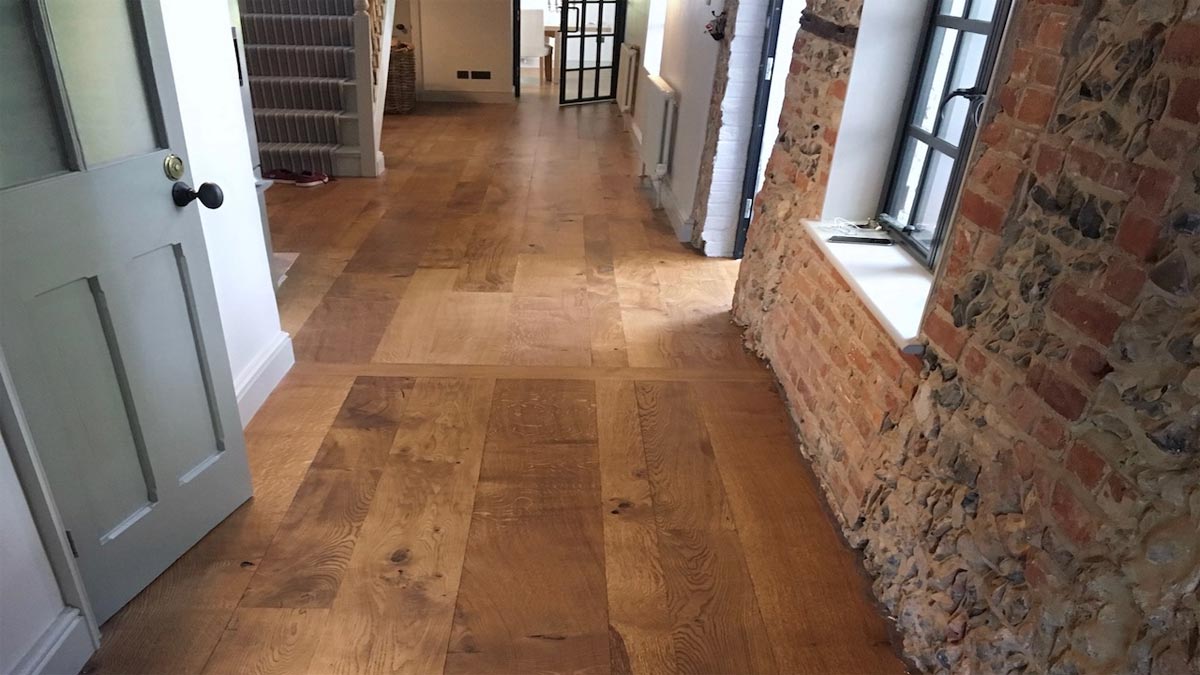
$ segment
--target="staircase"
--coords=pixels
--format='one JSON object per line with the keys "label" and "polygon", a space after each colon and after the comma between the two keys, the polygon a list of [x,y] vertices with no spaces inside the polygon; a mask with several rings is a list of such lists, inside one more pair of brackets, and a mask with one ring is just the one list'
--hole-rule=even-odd
{"label": "staircase", "polygon": [[395,0],[241,0],[242,33],[262,170],[282,169],[318,171],[337,176],[377,176],[384,170],[380,136]]}

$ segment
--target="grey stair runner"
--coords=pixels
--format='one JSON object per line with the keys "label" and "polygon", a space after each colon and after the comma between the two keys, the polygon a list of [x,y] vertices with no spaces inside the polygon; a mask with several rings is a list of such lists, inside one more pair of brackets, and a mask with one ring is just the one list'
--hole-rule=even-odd
{"label": "grey stair runner", "polygon": [[337,159],[357,152],[357,138],[342,138],[357,127],[351,115],[354,93],[354,0],[242,0],[242,28],[255,124],[263,170],[319,171],[333,174],[338,166]]}
{"label": "grey stair runner", "polygon": [[256,109],[287,108],[334,111],[343,110],[342,92],[346,81],[336,78],[252,76],[249,79],[253,104]]}

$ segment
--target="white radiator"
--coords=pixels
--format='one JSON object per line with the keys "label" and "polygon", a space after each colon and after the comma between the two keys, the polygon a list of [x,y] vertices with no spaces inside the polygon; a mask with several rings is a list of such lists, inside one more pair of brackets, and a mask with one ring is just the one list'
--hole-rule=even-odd
{"label": "white radiator", "polygon": [[624,113],[630,113],[634,108],[637,78],[640,68],[640,51],[638,46],[622,43],[620,53],[616,98],[619,110]]}
{"label": "white radiator", "polygon": [[657,182],[668,174],[672,153],[677,114],[677,94],[665,80],[642,69],[638,91],[638,103],[635,110],[634,136],[639,139],[640,153],[645,173]]}

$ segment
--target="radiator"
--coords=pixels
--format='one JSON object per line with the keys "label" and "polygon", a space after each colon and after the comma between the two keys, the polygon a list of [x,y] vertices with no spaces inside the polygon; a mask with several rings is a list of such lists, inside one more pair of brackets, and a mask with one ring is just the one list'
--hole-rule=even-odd
{"label": "radiator", "polygon": [[638,46],[623,43],[620,50],[620,54],[616,98],[618,107],[621,112],[630,114],[634,107],[637,78],[640,68],[640,52]]}
{"label": "radiator", "polygon": [[640,81],[633,133],[639,139],[640,155],[646,174],[657,182],[668,174],[672,153],[677,114],[677,94],[665,80],[642,69],[640,75]]}

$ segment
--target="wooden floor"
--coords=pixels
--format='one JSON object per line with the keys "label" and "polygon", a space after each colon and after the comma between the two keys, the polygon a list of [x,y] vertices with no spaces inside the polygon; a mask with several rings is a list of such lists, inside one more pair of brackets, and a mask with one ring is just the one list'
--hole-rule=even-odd
{"label": "wooden floor", "polygon": [[703,258],[679,244],[639,188],[629,139],[611,104],[558,110],[548,98],[526,97],[520,105],[424,105],[416,115],[387,119],[387,174],[381,180],[342,180],[317,189],[278,187],[268,193],[275,249],[300,254],[279,294],[284,328],[292,334],[299,363],[246,429],[256,495],[103,627],[104,641],[87,671],[121,673],[543,673],[902,673],[851,552],[843,546],[797,453],[782,403],[764,366],[744,351],[728,310],[738,263]]}

